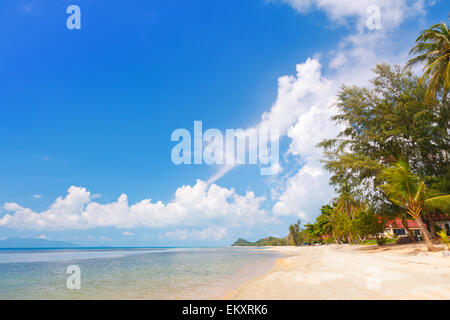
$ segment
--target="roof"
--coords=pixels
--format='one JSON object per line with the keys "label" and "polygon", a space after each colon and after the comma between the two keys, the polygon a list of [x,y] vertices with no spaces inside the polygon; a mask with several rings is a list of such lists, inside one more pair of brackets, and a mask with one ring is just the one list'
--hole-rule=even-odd
{"label": "roof", "polygon": [[[405,229],[405,227],[399,218],[394,219],[396,220],[391,220],[386,223],[386,227],[388,227],[396,229]],[[408,219],[406,220],[407,222],[408,228],[412,229],[416,229],[419,228],[417,221]]]}
{"label": "roof", "polygon": [[[403,224],[399,218],[397,218],[389,221],[386,223],[386,227],[397,229],[405,229],[405,228]],[[448,214],[442,214],[438,215],[433,215],[432,220],[435,221],[443,221],[450,220],[450,215]],[[416,220],[407,219],[408,228],[412,229],[416,229],[420,228]],[[426,225],[426,221],[423,221],[425,226]]]}

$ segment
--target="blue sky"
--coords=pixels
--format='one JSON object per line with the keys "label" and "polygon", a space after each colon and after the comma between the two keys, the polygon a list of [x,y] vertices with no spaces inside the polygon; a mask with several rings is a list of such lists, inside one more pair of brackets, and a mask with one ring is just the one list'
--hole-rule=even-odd
{"label": "blue sky", "polygon": [[[268,235],[285,236],[288,225],[300,217],[304,221],[313,221],[320,207],[334,197],[327,174],[318,163],[320,152],[313,145],[339,130],[328,120],[332,113],[329,107],[341,84],[366,84],[372,67],[378,62],[403,63],[419,31],[434,23],[448,19],[449,5],[444,1],[359,1],[356,5],[347,0],[335,2],[329,0],[243,1],[88,1],[11,0],[0,3],[0,108],[0,238],[16,236],[37,236],[89,245],[227,245],[240,236],[253,240]],[[171,132],[179,127],[193,131],[194,120],[202,120],[204,128],[253,128],[265,123],[272,128],[282,128],[280,153],[282,169],[276,176],[260,176],[258,165],[244,165],[234,168],[209,185],[205,182],[221,168],[207,165],[173,165],[170,156],[175,143],[170,141]],[[381,30],[368,30],[364,23],[367,18],[366,7],[371,4],[380,5],[382,26]],[[68,30],[66,9],[71,3],[81,7],[81,30]],[[125,193],[128,204],[119,199]]]}

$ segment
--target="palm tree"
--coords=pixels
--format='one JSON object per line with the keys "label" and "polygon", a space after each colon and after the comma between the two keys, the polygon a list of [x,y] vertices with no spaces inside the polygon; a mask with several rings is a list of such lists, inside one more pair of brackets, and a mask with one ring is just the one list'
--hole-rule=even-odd
{"label": "palm tree", "polygon": [[429,251],[436,251],[441,249],[434,247],[429,238],[425,226],[421,218],[421,213],[424,207],[431,208],[440,208],[446,211],[450,206],[450,195],[443,195],[430,197],[430,193],[425,184],[420,178],[412,173],[407,163],[400,161],[393,167],[385,169],[383,173],[383,176],[386,183],[381,187],[391,202],[401,207],[405,208],[408,213],[416,220],[420,228],[427,247]]}
{"label": "palm tree", "polygon": [[425,64],[423,68],[423,74],[418,83],[427,83],[426,99],[428,103],[436,102],[436,96],[443,88],[443,101],[446,101],[450,86],[450,34],[447,26],[443,21],[422,32],[416,40],[416,44],[411,50],[409,55],[417,55],[406,63],[406,67],[408,68],[418,64]]}
{"label": "palm tree", "polygon": [[335,206],[338,211],[346,214],[353,219],[354,219],[354,213],[358,204],[358,203],[355,199],[356,195],[352,190],[349,184],[345,183],[343,183],[338,191],[339,192],[339,196],[335,199]]}
{"label": "palm tree", "polygon": [[326,235],[333,235],[333,216],[334,212],[333,207],[329,205],[326,205],[321,207],[320,212],[321,210],[321,214],[317,219],[321,219],[319,217],[323,217],[322,232]]}

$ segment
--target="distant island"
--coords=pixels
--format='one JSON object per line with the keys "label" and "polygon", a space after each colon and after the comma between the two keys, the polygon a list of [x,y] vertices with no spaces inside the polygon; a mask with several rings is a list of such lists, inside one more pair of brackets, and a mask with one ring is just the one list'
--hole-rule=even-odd
{"label": "distant island", "polygon": [[251,242],[244,239],[240,238],[235,242],[231,245],[234,246],[285,246],[290,245],[289,240],[286,238],[266,237],[255,242]]}
{"label": "distant island", "polygon": [[26,238],[12,237],[0,241],[0,249],[21,248],[67,248],[80,247],[80,246],[69,242],[61,241],[54,241],[45,239],[35,238]]}

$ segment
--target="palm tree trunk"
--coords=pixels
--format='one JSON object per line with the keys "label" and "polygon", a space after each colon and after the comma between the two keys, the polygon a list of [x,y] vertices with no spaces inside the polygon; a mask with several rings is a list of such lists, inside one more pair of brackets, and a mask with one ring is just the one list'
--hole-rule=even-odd
{"label": "palm tree trunk", "polygon": [[353,243],[353,238],[352,233],[349,233],[347,237],[347,242],[349,243]]}
{"label": "palm tree trunk", "polygon": [[430,240],[428,236],[426,228],[420,216],[421,215],[419,215],[416,220],[421,230],[422,235],[425,241],[428,251],[432,252],[435,251],[440,251],[441,249],[433,245]]}
{"label": "palm tree trunk", "polygon": [[430,239],[434,239],[435,237],[435,230],[433,220],[431,214],[428,212],[427,211],[427,215],[429,226],[429,231]]}
{"label": "palm tree trunk", "polygon": [[407,221],[407,219],[403,216],[400,217],[402,223],[405,228],[408,235],[413,243],[417,242],[415,237],[413,233],[409,228]]}

